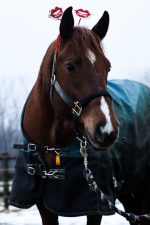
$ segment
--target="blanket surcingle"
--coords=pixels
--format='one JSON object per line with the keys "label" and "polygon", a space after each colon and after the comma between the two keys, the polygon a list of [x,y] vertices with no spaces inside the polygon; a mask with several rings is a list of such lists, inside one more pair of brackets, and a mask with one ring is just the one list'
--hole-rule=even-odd
{"label": "blanket surcingle", "polygon": [[[150,124],[150,113],[149,115],[150,103],[149,99],[150,93],[150,89],[144,85],[134,81],[124,80],[114,80],[108,82],[108,90],[112,96],[115,111],[120,123],[120,136],[119,141],[112,149],[105,151],[97,152],[88,145],[88,155],[89,167],[91,170],[97,183],[110,201],[114,203],[116,198],[116,194],[121,193],[127,193],[134,189],[140,192],[143,192],[150,189],[150,179],[147,179],[148,173],[150,169],[149,160],[150,162],[150,134],[149,130]],[[46,208],[51,212],[58,215],[67,216],[96,215],[94,214],[109,215],[114,214],[100,199],[94,192],[90,191],[83,175],[83,159],[80,153],[80,147],[78,141],[75,140],[72,144],[66,148],[66,154],[61,156],[61,165],[55,167],[61,169],[65,169],[66,174],[64,179],[55,179],[43,178],[37,175],[29,175],[27,172],[27,165],[32,164],[41,164],[38,155],[35,151],[20,151],[16,163],[16,171],[13,183],[10,199],[10,204],[20,208],[29,208],[38,202],[43,199]],[[28,143],[29,142],[23,133],[24,143]],[[115,179],[115,188],[113,182]]]}

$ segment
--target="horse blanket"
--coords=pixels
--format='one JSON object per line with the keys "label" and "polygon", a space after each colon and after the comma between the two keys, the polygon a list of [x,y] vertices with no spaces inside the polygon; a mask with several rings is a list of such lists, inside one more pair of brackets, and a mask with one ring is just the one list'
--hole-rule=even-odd
{"label": "horse blanket", "polygon": [[[144,85],[134,81],[124,80],[114,80],[108,82],[108,90],[112,97],[115,111],[120,123],[120,137],[118,142],[112,149],[105,151],[97,152],[88,145],[89,163],[89,167],[91,170],[97,183],[110,201],[114,202],[118,193],[126,193],[136,189],[137,191],[144,192],[150,190],[150,179],[148,171],[150,171],[150,134],[149,130],[150,124],[150,113],[149,115],[150,103],[149,99],[150,93],[150,89]],[[53,180],[48,178],[44,179],[36,175],[32,176],[27,173],[27,163],[39,163],[39,160],[35,152],[28,152],[20,151],[18,157],[16,164],[16,171],[10,197],[10,204],[20,208],[28,208],[40,201],[40,199],[43,199],[46,208],[53,213],[58,215],[67,216],[96,215],[94,214],[109,215],[114,214],[99,198],[99,196],[95,193],[90,191],[82,173],[83,169],[83,160],[79,152],[80,147],[78,142],[74,141],[66,150],[67,154],[61,157],[61,165],[58,167],[66,170],[66,178],[63,180]],[[23,132],[24,142],[33,142],[27,138]]]}
{"label": "horse blanket", "polygon": [[120,128],[119,141],[110,152],[113,165],[113,172],[118,184],[117,192],[123,194],[127,193],[131,191],[136,191],[142,193],[150,192],[150,128],[150,99],[150,88],[140,83],[134,81],[126,80],[117,80],[113,81],[110,81],[108,85],[108,89],[111,94],[113,98],[114,108],[115,111],[120,124]]}

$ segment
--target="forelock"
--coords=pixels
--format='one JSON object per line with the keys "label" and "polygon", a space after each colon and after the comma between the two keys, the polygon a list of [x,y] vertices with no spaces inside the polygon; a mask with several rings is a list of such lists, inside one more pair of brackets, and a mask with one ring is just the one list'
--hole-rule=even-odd
{"label": "forelock", "polygon": [[80,56],[85,55],[89,49],[94,52],[98,52],[99,51],[103,52],[101,43],[99,38],[95,33],[88,29],[84,27],[75,27],[72,35],[69,40],[66,41],[62,40],[61,43],[62,49],[64,45],[68,45],[71,50],[75,52],[73,53]]}

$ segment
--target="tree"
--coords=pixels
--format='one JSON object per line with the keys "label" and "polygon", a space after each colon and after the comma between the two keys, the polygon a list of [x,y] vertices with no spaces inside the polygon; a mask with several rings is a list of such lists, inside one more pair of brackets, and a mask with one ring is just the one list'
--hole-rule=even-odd
{"label": "tree", "polygon": [[12,88],[10,88],[6,82],[1,82],[4,84],[3,88],[0,89],[0,153],[6,153],[13,154],[13,150],[12,152],[13,147],[13,143],[18,142],[20,139],[21,138],[19,125],[20,111],[14,94],[13,93]]}

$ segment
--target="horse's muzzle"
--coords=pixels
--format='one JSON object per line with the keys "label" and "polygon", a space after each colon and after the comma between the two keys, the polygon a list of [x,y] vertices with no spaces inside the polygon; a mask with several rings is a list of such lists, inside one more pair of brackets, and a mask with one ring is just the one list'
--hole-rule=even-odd
{"label": "horse's muzzle", "polygon": [[117,129],[110,132],[109,134],[105,132],[102,132],[99,126],[96,126],[96,128],[94,132],[94,136],[93,137],[87,132],[89,131],[86,131],[86,135],[89,142],[92,146],[94,149],[95,150],[99,151],[104,150],[110,149],[117,141],[119,136],[119,128],[117,128]]}

